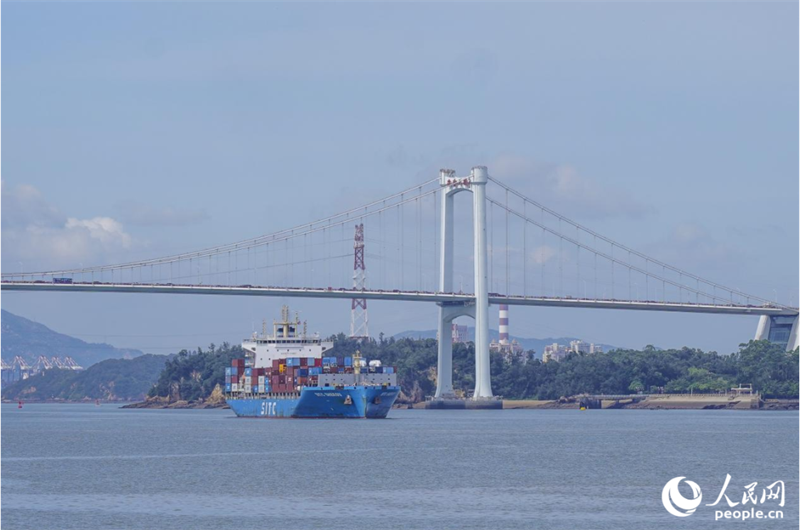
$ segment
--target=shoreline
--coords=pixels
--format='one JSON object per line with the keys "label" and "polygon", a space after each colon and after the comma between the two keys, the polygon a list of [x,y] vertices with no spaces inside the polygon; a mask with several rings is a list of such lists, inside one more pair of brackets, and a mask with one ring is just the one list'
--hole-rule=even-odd
{"label": "shoreline", "polygon": [[[798,399],[770,399],[762,400],[757,396],[701,395],[676,395],[665,394],[640,398],[628,396],[613,399],[597,399],[591,400],[578,396],[556,400],[517,400],[503,399],[502,410],[580,410],[582,402],[587,409],[596,410],[726,410],[795,411],[800,410]],[[182,410],[227,409],[231,408],[224,400],[196,401],[191,402],[183,400],[170,401],[165,398],[149,398],[140,402],[122,401],[99,401],[100,404],[115,404],[124,409],[177,409]],[[79,400],[75,401],[57,400],[27,401],[23,400],[23,404],[74,404],[97,405],[97,400]],[[396,404],[393,409],[427,410],[427,402],[418,402],[411,404]],[[16,400],[2,400],[3,404],[17,404]]]}

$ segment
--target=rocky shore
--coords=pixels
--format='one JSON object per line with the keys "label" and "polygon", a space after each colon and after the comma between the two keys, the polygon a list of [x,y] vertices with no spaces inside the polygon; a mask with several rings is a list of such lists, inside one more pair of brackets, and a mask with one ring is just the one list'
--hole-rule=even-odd
{"label": "rocky shore", "polygon": [[592,409],[627,409],[652,410],[798,410],[798,399],[774,399],[762,400],[759,395],[705,394],[662,394],[647,396],[629,396],[612,399],[588,399],[584,396],[576,396],[549,401],[525,400],[503,400],[503,409],[579,409],[582,404]]}
{"label": "rocky shore", "polygon": [[179,396],[169,397],[148,397],[145,401],[126,405],[120,408],[141,409],[225,409],[229,408],[219,385],[217,385],[208,398],[192,401],[182,400]]}

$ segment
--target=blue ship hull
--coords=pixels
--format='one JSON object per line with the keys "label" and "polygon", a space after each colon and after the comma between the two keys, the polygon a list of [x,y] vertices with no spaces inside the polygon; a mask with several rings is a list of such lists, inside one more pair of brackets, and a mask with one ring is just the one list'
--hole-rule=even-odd
{"label": "blue ship hull", "polygon": [[385,418],[399,394],[400,388],[396,386],[383,387],[363,386],[346,386],[342,388],[320,387],[306,387],[298,394],[269,394],[257,395],[241,398],[234,395],[228,395],[226,401],[238,417],[279,418]]}

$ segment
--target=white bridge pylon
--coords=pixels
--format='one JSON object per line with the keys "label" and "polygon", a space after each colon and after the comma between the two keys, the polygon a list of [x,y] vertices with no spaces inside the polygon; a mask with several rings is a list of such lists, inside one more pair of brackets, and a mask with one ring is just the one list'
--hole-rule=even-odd
{"label": "white bridge pylon", "polygon": [[438,370],[436,398],[454,397],[452,382],[452,346],[451,323],[457,316],[470,316],[475,319],[475,359],[476,365],[475,388],[473,396],[475,400],[492,398],[489,345],[489,313],[486,206],[486,185],[488,181],[488,172],[485,166],[475,166],[468,177],[458,178],[454,170],[444,169],[440,171],[440,185],[443,190],[442,196],[441,219],[440,291],[453,292],[454,195],[460,192],[471,192],[473,197],[474,251],[474,301],[470,303],[451,304],[439,303],[438,342]]}

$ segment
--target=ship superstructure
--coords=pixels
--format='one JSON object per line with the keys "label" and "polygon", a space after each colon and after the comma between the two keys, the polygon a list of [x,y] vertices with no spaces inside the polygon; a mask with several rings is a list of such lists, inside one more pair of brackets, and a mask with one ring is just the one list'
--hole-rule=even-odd
{"label": "ship superstructure", "polygon": [[266,321],[263,325],[261,334],[255,333],[248,339],[242,341],[242,347],[245,352],[245,367],[260,368],[270,367],[275,360],[284,361],[288,358],[304,357],[309,358],[322,358],[326,351],[332,349],[333,343],[329,341],[322,341],[318,334],[308,335],[306,322],[301,322],[297,313],[292,321],[290,317],[289,306],[282,306],[281,319],[273,322],[273,335],[266,335]]}

